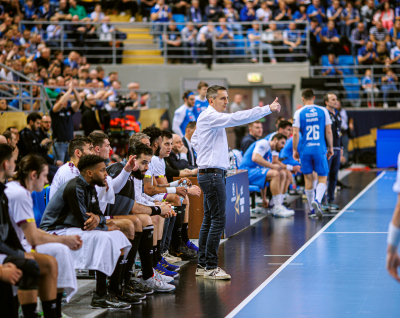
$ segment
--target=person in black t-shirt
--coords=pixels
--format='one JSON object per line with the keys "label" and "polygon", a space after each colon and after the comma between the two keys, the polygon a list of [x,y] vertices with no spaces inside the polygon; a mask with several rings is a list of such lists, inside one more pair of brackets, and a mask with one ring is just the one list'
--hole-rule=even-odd
{"label": "person in black t-shirt", "polygon": [[261,138],[263,131],[262,123],[260,121],[256,121],[254,122],[249,124],[248,126],[249,130],[249,134],[247,135],[242,139],[240,149],[242,152],[244,154],[251,144]]}
{"label": "person in black t-shirt", "polygon": [[[56,102],[53,107],[50,111],[50,115],[52,120],[53,137],[54,145],[54,151],[55,159],[63,161],[64,163],[69,160],[67,150],[68,152],[68,145],[70,140],[74,137],[73,134],[74,129],[73,124],[72,115],[79,110],[82,103],[82,101],[78,93],[73,85],[73,81],[71,81],[68,90],[64,94],[60,93],[56,98]],[[74,93],[75,101],[71,103],[69,101],[72,92]]]}
{"label": "person in black t-shirt", "polygon": [[81,127],[84,131],[84,135],[87,136],[92,132],[96,130],[101,130],[101,128],[97,120],[95,112],[92,108],[96,106],[96,102],[95,98],[93,94],[87,94],[84,99],[83,106],[81,110],[82,115],[81,120]]}

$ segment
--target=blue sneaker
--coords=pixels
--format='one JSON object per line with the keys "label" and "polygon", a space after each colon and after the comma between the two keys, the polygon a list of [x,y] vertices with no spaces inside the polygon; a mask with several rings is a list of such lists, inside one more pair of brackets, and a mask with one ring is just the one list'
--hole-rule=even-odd
{"label": "blue sneaker", "polygon": [[199,248],[189,240],[186,244],[186,247],[190,249],[195,251],[197,254],[199,250]]}
{"label": "blue sneaker", "polygon": [[157,263],[157,264],[154,268],[155,271],[162,275],[174,278],[180,277],[179,276],[178,272],[170,271],[164,267],[159,263]]}
{"label": "blue sneaker", "polygon": [[161,260],[159,263],[161,266],[170,271],[174,271],[175,272],[179,271],[180,267],[175,265],[169,264],[164,258],[163,256]]}
{"label": "blue sneaker", "polygon": [[323,214],[322,208],[320,203],[316,200],[315,200],[312,202],[312,206],[318,218],[322,218]]}
{"label": "blue sneaker", "polygon": [[308,214],[309,219],[310,218],[314,218],[317,217],[315,212],[313,208]]}

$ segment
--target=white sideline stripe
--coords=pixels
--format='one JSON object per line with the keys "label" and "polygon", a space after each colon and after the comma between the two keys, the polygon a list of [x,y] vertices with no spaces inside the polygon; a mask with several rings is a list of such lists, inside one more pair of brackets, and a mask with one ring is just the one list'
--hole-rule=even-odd
{"label": "white sideline stripe", "polygon": [[266,257],[275,257],[273,256],[280,257],[289,257],[293,255],[263,255]]}
{"label": "white sideline stripe", "polygon": [[[268,265],[281,265],[285,263],[283,263],[268,263]],[[302,263],[289,263],[291,264],[287,264],[290,265],[305,265]]]}
{"label": "white sideline stripe", "polygon": [[263,289],[285,268],[307,247],[315,240],[341,215],[355,202],[367,191],[378,181],[384,176],[386,172],[383,172],[378,176],[369,184],[354,198],[333,218],[308,241],[291,257],[282,265],[269,277],[255,290],[247,297],[231,312],[225,318],[232,318],[237,314]]}
{"label": "white sideline stripe", "polygon": [[325,232],[322,234],[386,234],[389,232]]}

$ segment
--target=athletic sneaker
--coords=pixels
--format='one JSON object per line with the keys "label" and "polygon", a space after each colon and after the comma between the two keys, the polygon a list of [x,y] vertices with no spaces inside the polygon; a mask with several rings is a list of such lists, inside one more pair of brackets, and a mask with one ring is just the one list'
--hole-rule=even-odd
{"label": "athletic sneaker", "polygon": [[204,278],[206,279],[223,280],[227,280],[231,279],[231,276],[225,272],[225,271],[218,267],[210,270],[205,270],[204,274]]}
{"label": "athletic sneaker", "polygon": [[308,217],[312,218],[316,218],[317,216],[313,208],[308,214]]}
{"label": "athletic sneaker", "polygon": [[122,302],[116,297],[110,293],[100,297],[94,291],[93,296],[90,305],[93,308],[102,308],[120,310],[127,309],[131,308],[131,304],[125,303],[127,302]]}
{"label": "athletic sneaker", "polygon": [[205,268],[198,264],[196,270],[195,275],[198,276],[204,276],[205,270]]}
{"label": "athletic sneaker", "polygon": [[337,205],[332,203],[330,203],[328,204],[331,212],[338,212],[340,209],[341,208]]}
{"label": "athletic sneaker", "polygon": [[329,212],[330,210],[329,204],[321,204],[321,208],[323,212]]}
{"label": "athletic sneaker", "polygon": [[290,217],[294,215],[294,211],[293,210],[289,210],[282,205],[280,206],[276,206],[276,205],[272,208],[271,213],[276,217],[280,217],[284,218],[286,217]]}
{"label": "athletic sneaker", "polygon": [[109,292],[112,297],[116,297],[117,299],[121,301],[132,305],[141,304],[142,302],[142,300],[138,297],[132,295],[134,294],[126,294],[122,292],[120,293],[122,294],[116,294],[112,292]]}
{"label": "athletic sneaker", "polygon": [[132,287],[129,285],[124,285],[122,289],[122,292],[127,295],[131,297],[136,297],[138,299],[142,300],[146,299],[146,295],[142,293],[136,292],[133,287]]}
{"label": "athletic sneaker", "polygon": [[194,243],[189,240],[186,244],[186,247],[191,250],[196,251],[194,252],[198,253],[199,249]]}
{"label": "athletic sneaker", "polygon": [[316,214],[319,218],[322,218],[323,214],[321,204],[316,200],[315,199],[312,203],[312,206]]}
{"label": "athletic sneaker", "polygon": [[159,263],[159,264],[165,268],[170,271],[178,272],[180,269],[180,267],[175,265],[173,265],[167,262],[163,256],[161,260]]}
{"label": "athletic sneaker", "polygon": [[170,251],[168,251],[163,254],[162,253],[163,259],[164,257],[166,261],[171,264],[182,261],[182,259],[181,258],[172,256],[169,252]]}
{"label": "athletic sneaker", "polygon": [[138,281],[134,279],[131,279],[129,283],[124,287],[128,288],[133,289],[133,292],[149,295],[154,293],[154,290],[142,284]]}
{"label": "athletic sneaker", "polygon": [[165,276],[169,276],[170,277],[175,278],[179,277],[179,273],[175,272],[176,271],[171,271],[161,265],[160,262],[154,267],[154,270],[158,272],[160,274]]}
{"label": "athletic sneaker", "polygon": [[176,288],[174,285],[168,284],[159,280],[154,276],[146,280],[143,280],[141,277],[138,282],[152,289],[156,292],[170,292],[175,290]]}
{"label": "athletic sneaker", "polygon": [[154,269],[153,268],[153,272],[156,278],[157,279],[165,283],[170,283],[174,281],[174,278],[170,276],[168,276],[161,274]]}
{"label": "athletic sneaker", "polygon": [[194,251],[190,250],[187,248],[183,246],[180,246],[176,249],[175,249],[171,247],[170,250],[170,254],[176,257],[180,257],[183,260],[191,261],[192,260],[197,260],[197,254],[193,254]]}

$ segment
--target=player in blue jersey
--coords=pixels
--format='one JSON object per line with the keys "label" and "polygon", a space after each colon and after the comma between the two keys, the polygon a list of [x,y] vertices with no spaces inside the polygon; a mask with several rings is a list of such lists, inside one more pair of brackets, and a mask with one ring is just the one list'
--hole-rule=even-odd
{"label": "player in blue jersey", "polygon": [[[311,211],[309,215],[311,217],[315,216],[322,217],[322,213],[321,202],[326,190],[327,176],[329,172],[328,164],[328,160],[333,154],[333,139],[331,126],[332,122],[326,108],[314,105],[315,96],[312,89],[305,89],[302,93],[302,99],[304,106],[295,112],[294,116],[293,131],[293,158],[301,161],[301,169],[305,177],[305,191]],[[318,183],[316,189],[316,193],[314,198],[313,179],[313,170],[318,174]],[[301,156],[299,155],[298,146],[301,151]],[[301,132],[301,138],[298,137]]]}
{"label": "player in blue jersey", "polygon": [[[300,167],[300,162],[294,159],[293,156],[293,137],[289,137],[286,142],[285,146],[284,147],[280,152],[279,155],[279,159],[282,163],[286,165],[290,165],[294,167]],[[301,139],[301,135],[300,133],[300,137]],[[299,153],[299,149],[298,147],[298,151]]]}
{"label": "player in blue jersey", "polygon": [[193,110],[193,112],[197,121],[197,119],[202,111],[203,112],[209,105],[209,104],[206,98],[206,93],[209,86],[206,82],[200,81],[198,84],[197,88],[198,94],[195,98],[195,102]]}
{"label": "player in blue jersey", "polygon": [[186,91],[182,97],[185,103],[177,109],[174,114],[173,121],[172,129],[174,133],[179,135],[182,138],[185,134],[185,130],[188,123],[192,121],[196,121],[195,114],[194,116],[193,110],[195,99],[194,93],[190,91]]}
{"label": "player in blue jersey", "polygon": [[282,134],[278,133],[269,141],[262,139],[254,143],[248,148],[243,157],[240,168],[248,170],[249,182],[252,185],[256,185],[262,190],[263,203],[263,207],[268,208],[268,203],[266,197],[266,183],[270,181],[270,187],[273,198],[274,206],[272,210],[272,215],[280,217],[289,217],[294,215],[294,211],[287,209],[283,204],[283,195],[286,191],[286,177],[287,175],[284,169],[279,165],[272,163],[272,155],[271,151],[280,151],[284,146],[287,138]]}

